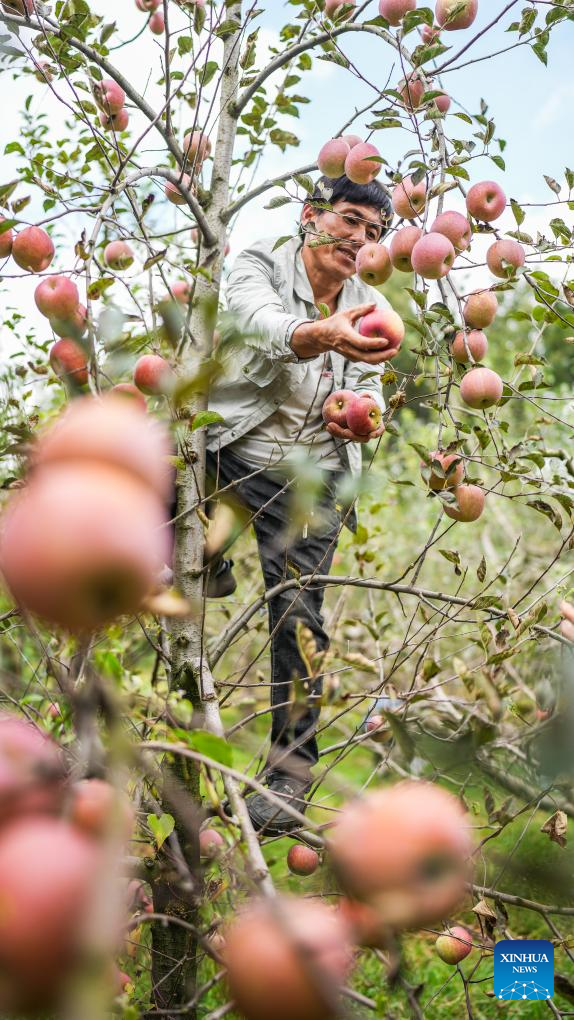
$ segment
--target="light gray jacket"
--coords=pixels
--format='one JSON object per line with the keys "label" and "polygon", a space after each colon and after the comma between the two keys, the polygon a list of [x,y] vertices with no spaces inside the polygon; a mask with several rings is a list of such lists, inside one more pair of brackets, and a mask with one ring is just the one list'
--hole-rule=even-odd
{"label": "light gray jacket", "polygon": [[[302,244],[302,238],[296,237],[272,251],[277,238],[266,238],[254,244],[239,255],[229,276],[226,291],[227,312],[234,318],[237,327],[249,334],[241,346],[233,345],[227,353],[223,350],[224,371],[211,383],[209,408],[223,416],[224,424],[209,426],[208,448],[214,451],[235,441],[263,422],[295,391],[304,376],[307,359],[300,359],[291,349],[289,340],[297,327],[311,318],[300,318],[300,305],[294,295],[294,274],[295,258]],[[332,351],[333,389],[348,388],[372,393],[384,408],[379,374],[361,380],[362,375],[376,371],[377,366],[347,361],[341,354]],[[381,293],[354,276],[344,283],[338,306],[339,311],[369,302],[385,309],[391,306]],[[361,450],[358,443],[339,444],[343,467],[356,474],[361,470]],[[315,318],[321,317],[317,308]]]}

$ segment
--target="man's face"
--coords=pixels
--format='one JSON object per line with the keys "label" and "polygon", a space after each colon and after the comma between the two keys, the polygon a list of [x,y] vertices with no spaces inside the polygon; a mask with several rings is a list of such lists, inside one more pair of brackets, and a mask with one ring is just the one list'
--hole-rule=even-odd
{"label": "man's face", "polygon": [[324,269],[329,271],[333,277],[343,280],[350,278],[355,273],[355,261],[358,250],[366,243],[380,241],[383,229],[379,210],[370,206],[355,203],[342,199],[334,204],[332,211],[318,210],[306,205],[303,220],[309,231],[307,235],[307,244],[313,243],[317,235],[327,235],[338,239],[337,243],[320,245],[313,249],[314,261]]}

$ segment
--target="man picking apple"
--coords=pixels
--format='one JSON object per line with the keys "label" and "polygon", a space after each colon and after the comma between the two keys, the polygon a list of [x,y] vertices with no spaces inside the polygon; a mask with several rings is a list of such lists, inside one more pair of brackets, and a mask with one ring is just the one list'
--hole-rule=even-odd
{"label": "man picking apple", "polygon": [[[396,354],[400,341],[377,330],[361,335],[361,319],[378,310],[398,319],[381,293],[356,277],[356,254],[365,245],[378,245],[391,223],[392,209],[388,193],[376,180],[362,186],[343,178],[321,177],[302,211],[299,234],[277,248],[274,237],[256,242],[238,257],[227,281],[227,311],[245,338],[241,346],[220,344],[225,369],[212,385],[208,407],[222,416],[224,423],[209,427],[207,469],[211,495],[228,486],[250,515],[254,526],[266,589],[298,576],[329,573],[342,523],[356,529],[355,512],[340,507],[336,492],[344,476],[361,472],[360,444],[383,434],[384,424],[371,430],[361,421],[356,431],[331,419],[326,428],[321,412],[328,395],[342,389],[365,395],[365,409],[384,408],[379,375],[372,371]],[[248,797],[248,809],[255,827],[270,834],[291,829],[298,823],[277,805],[277,797],[304,812],[312,767],[318,760],[316,734],[323,678],[309,675],[309,653],[303,655],[301,634],[310,635],[315,661],[329,647],[321,613],[324,592],[322,586],[305,583],[274,596],[268,603],[271,652],[271,744],[264,776],[276,803],[259,794]],[[209,563],[208,596],[221,597],[236,590],[230,561],[218,556]],[[301,522],[302,466],[306,478],[322,479],[322,488]]]}

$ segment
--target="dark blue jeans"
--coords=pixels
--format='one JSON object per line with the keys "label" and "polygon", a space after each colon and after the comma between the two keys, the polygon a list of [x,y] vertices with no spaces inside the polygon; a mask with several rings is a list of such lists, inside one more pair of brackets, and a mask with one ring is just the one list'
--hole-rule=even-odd
{"label": "dark blue jeans", "polygon": [[[336,508],[335,487],[340,476],[338,472],[325,472],[325,485],[306,537],[302,533],[290,538],[286,535],[292,518],[293,489],[267,472],[252,473],[255,469],[225,448],[216,454],[207,453],[208,491],[235,483],[232,492],[252,517],[266,590],[299,574],[327,574],[330,569],[341,526],[341,512]],[[329,644],[322,614],[324,587],[307,583],[303,588],[294,587],[271,598],[268,604],[271,660],[271,746],[268,768],[303,774],[318,761],[316,734],[322,688],[322,675],[305,682],[310,672],[299,647],[298,622],[312,632],[315,652],[324,652]],[[302,678],[294,698],[294,682]]]}

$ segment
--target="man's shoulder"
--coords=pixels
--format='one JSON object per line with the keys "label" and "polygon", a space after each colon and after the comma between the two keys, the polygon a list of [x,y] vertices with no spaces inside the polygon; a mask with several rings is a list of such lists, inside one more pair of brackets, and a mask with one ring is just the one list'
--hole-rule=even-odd
{"label": "man's shoulder", "polygon": [[286,255],[292,256],[294,249],[297,249],[301,242],[298,236],[291,237],[286,241],[279,243],[284,239],[274,234],[273,236],[265,237],[252,242],[239,253],[236,260],[237,261],[243,258],[261,258],[274,263],[281,260]]}

